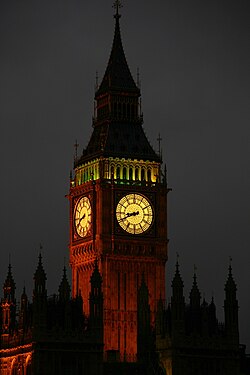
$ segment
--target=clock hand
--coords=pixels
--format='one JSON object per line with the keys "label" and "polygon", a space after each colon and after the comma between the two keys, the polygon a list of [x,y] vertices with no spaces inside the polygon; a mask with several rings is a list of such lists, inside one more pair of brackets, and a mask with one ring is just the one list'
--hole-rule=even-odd
{"label": "clock hand", "polygon": [[85,212],[82,217],[79,219],[79,224],[80,222],[80,221],[84,219],[86,215]]}
{"label": "clock hand", "polygon": [[119,222],[129,217],[138,215],[139,213],[139,211],[137,211],[135,212],[127,213],[124,217],[119,220]]}

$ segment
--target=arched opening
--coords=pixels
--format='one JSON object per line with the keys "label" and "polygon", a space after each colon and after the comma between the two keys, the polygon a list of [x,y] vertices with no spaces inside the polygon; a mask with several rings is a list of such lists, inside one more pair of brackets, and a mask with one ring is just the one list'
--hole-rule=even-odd
{"label": "arched opening", "polygon": [[138,180],[139,178],[139,171],[137,167],[135,170],[135,180]]}
{"label": "arched opening", "polygon": [[18,375],[18,364],[16,358],[14,358],[11,364],[11,375]]}
{"label": "arched opening", "polygon": [[126,180],[127,178],[127,171],[125,167],[123,169],[123,180]]}
{"label": "arched opening", "polygon": [[147,174],[147,181],[150,182],[151,182],[151,171],[152,170],[148,169]]}
{"label": "arched opening", "polygon": [[129,168],[129,180],[133,180],[133,172],[132,168]]}
{"label": "arched opening", "polygon": [[120,167],[117,167],[116,172],[116,179],[120,179]]}
{"label": "arched opening", "polygon": [[141,172],[141,180],[144,181],[145,181],[145,169],[142,169]]}

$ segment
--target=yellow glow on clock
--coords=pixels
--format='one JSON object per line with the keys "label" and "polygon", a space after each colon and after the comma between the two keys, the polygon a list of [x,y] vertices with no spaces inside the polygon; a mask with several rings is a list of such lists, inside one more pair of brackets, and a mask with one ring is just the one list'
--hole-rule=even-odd
{"label": "yellow glow on clock", "polygon": [[116,217],[119,224],[126,232],[133,234],[139,234],[143,233],[148,230],[151,225],[153,221],[153,212],[152,207],[148,199],[142,195],[132,193],[134,194],[129,194],[120,199],[117,205],[116,212]]}
{"label": "yellow glow on clock", "polygon": [[82,197],[78,202],[76,206],[74,216],[75,228],[77,233],[80,237],[84,237],[88,234],[91,224],[91,218],[92,214],[90,200],[86,197]]}

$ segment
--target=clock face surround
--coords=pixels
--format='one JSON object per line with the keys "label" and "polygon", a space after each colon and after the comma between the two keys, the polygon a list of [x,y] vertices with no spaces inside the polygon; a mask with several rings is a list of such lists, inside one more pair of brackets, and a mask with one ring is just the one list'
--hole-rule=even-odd
{"label": "clock face surround", "polygon": [[153,222],[153,209],[151,204],[149,200],[144,196],[140,194],[134,193],[130,193],[121,198],[118,203],[116,209],[116,218],[118,222],[122,229],[128,233],[133,234],[141,234],[146,232],[151,226]]}
{"label": "clock face surround", "polygon": [[78,200],[78,201],[75,207],[74,217],[74,221],[75,227],[77,233],[81,238],[86,237],[91,227],[92,213],[90,201],[88,197],[83,197]]}

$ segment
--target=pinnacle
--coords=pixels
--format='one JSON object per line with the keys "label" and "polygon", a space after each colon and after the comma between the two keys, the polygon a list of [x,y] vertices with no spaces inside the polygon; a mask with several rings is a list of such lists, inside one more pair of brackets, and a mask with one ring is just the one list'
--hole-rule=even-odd
{"label": "pinnacle", "polygon": [[96,97],[101,95],[110,91],[118,91],[122,90],[139,94],[139,90],[136,85],[132,76],[126,60],[121,38],[120,27],[119,20],[120,16],[118,13],[115,17],[115,30],[112,48],[108,64],[102,81],[99,88],[96,93]]}
{"label": "pinnacle", "polygon": [[37,268],[34,275],[34,279],[37,281],[47,280],[46,279],[46,274],[43,267],[42,260],[42,256],[40,251],[39,255],[39,259]]}

